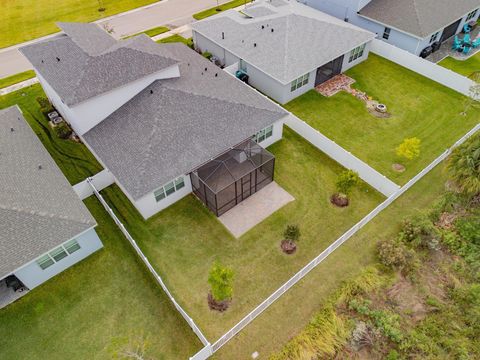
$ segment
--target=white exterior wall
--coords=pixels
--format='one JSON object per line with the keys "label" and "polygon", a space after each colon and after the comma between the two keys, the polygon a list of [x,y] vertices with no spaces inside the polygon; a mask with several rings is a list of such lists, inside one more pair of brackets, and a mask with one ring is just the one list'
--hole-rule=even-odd
{"label": "white exterior wall", "polygon": [[96,251],[103,247],[103,245],[93,227],[75,238],[79,244],[81,248],[72,254],[68,256],[44,270],[36,263],[36,259],[25,265],[13,273],[22,283],[30,289],[32,289],[82,260]]}
{"label": "white exterior wall", "polygon": [[99,123],[156,80],[161,79],[172,78],[180,76],[178,65],[175,65],[168,68],[135,81],[90,99],[71,107],[65,104],[54,90],[38,72],[37,73],[39,80],[51,102],[56,107],[78,135],[82,135]]}
{"label": "white exterior wall", "polygon": [[265,140],[259,143],[258,144],[264,148],[268,147],[274,143],[282,139],[284,119],[281,119],[273,124],[273,131],[272,136]]}
{"label": "white exterior wall", "polygon": [[371,47],[371,41],[370,41],[366,43],[366,44],[363,55],[350,63],[348,62],[349,60],[350,55],[351,51],[345,54],[344,57],[341,71],[342,73],[353,67],[358,64],[366,60],[367,60]]}
{"label": "white exterior wall", "polygon": [[213,55],[217,57],[224,66],[229,66],[239,61],[239,58],[215,43],[193,30],[192,35],[195,46],[195,48],[199,50],[203,53],[204,52],[209,52]]}

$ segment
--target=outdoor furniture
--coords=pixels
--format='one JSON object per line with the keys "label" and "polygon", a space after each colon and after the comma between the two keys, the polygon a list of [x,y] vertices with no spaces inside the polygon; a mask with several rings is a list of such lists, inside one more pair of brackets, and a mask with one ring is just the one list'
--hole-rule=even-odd
{"label": "outdoor furniture", "polygon": [[475,48],[476,48],[480,47],[480,38],[476,38],[472,43],[472,47]]}
{"label": "outdoor furniture", "polygon": [[452,50],[458,50],[462,47],[462,43],[457,35],[456,35],[454,39],[454,41],[452,45]]}
{"label": "outdoor furniture", "polygon": [[471,48],[471,46],[466,44],[465,46],[464,44],[463,50],[463,54],[468,54],[470,52]]}
{"label": "outdoor furniture", "polygon": [[463,39],[463,45],[471,45],[471,36],[470,34],[466,34]]}
{"label": "outdoor furniture", "polygon": [[470,25],[468,24],[464,24],[463,28],[462,32],[463,30],[463,33],[467,34],[470,33],[471,29]]}

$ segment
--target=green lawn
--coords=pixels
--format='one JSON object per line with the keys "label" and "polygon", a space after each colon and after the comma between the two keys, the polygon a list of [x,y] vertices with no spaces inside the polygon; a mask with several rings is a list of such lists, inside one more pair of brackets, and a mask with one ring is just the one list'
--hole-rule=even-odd
{"label": "green lawn", "polygon": [[173,43],[178,42],[183,43],[188,46],[191,47],[193,46],[193,39],[191,38],[187,38],[180,36],[182,35],[175,34],[159,40],[158,39],[157,43]]}
{"label": "green lawn", "polygon": [[[5,47],[40,37],[52,33],[60,31],[54,22],[88,22],[150,4],[159,0],[64,0],[60,1],[50,0],[39,0],[35,1],[27,0],[1,0],[0,31],[0,48]],[[97,11],[100,7],[98,3],[102,3],[105,11]]]}
{"label": "green lawn", "polygon": [[23,72],[4,78],[0,79],[0,89],[13,85],[18,83],[35,77],[36,75],[34,71],[33,70],[29,70],[24,72]]}
{"label": "green lawn", "polygon": [[437,63],[442,66],[458,73],[465,76],[469,76],[475,72],[480,72],[480,52],[477,53],[466,60],[458,60],[451,57],[448,57]]}
{"label": "green lawn", "polygon": [[[0,356],[1,360],[18,359],[112,359],[112,349],[118,349],[114,344],[126,337],[144,337],[149,343],[149,354],[156,359],[186,358],[200,349],[201,345],[183,319],[178,315],[162,291],[139,261],[127,241],[96,199],[90,196],[85,203],[99,224],[97,231],[104,245],[103,249],[32,291],[23,298],[0,311]],[[41,114],[35,101],[35,97],[44,95],[39,84],[0,98],[0,109],[19,103],[29,123],[72,184],[102,169],[84,146],[70,141],[59,140],[49,130],[45,117]]]}
{"label": "green lawn", "polygon": [[160,34],[170,31],[171,30],[167,27],[163,26],[158,26],[160,27],[153,28],[136,34],[125,37],[124,39],[127,39],[141,34],[145,34],[150,37],[153,37]]}
{"label": "green lawn", "polygon": [[[233,238],[213,214],[206,209],[201,202],[192,195],[188,196],[145,222],[117,188],[109,188],[103,191],[106,198],[142,248],[157,271],[165,277],[166,282],[173,294],[211,340],[220,336],[304,265],[383,200],[382,196],[363,183],[351,196],[351,206],[342,210],[330,204],[329,197],[334,191],[336,176],[343,170],[340,166],[290,130],[285,128],[284,139],[269,148],[276,157],[275,180],[297,199],[278,211],[239,239]],[[208,289],[207,279],[210,268],[215,258],[232,267],[235,271],[234,300],[228,311],[222,314],[210,311],[206,300]],[[289,223],[299,224],[302,234],[297,253],[291,257],[281,253],[279,246],[284,228]]]}
{"label": "green lawn", "polygon": [[[400,185],[405,183],[477,123],[480,118],[479,110],[471,110],[467,116],[462,116],[465,98],[459,94],[428,79],[371,53],[369,59],[349,70],[346,74],[356,80],[355,87],[360,89],[375,99],[386,104],[393,117],[386,119],[376,118],[368,112],[363,102],[344,92],[329,98],[324,97],[313,90],[286,104],[286,108],[392,180]],[[397,157],[395,150],[404,138],[417,137],[422,141],[420,158],[410,161],[405,161]],[[396,162],[402,162],[406,167],[406,171],[402,173],[393,172],[391,165]]]}
{"label": "green lawn", "polygon": [[253,0],[235,0],[222,4],[222,5],[210,8],[195,14],[193,16],[194,19],[199,20],[212,16],[220,12],[230,9],[238,7],[247,3],[251,2]]}

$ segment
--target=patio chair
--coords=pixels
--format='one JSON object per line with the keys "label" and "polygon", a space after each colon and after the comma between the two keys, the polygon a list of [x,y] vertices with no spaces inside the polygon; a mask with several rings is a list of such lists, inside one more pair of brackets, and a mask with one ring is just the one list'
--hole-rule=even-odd
{"label": "patio chair", "polygon": [[465,54],[465,55],[469,53],[472,47],[469,45],[464,45],[463,50],[463,54]]}
{"label": "patio chair", "polygon": [[471,38],[470,34],[466,34],[463,39],[463,45],[466,45],[471,46]]}
{"label": "patio chair", "polygon": [[467,23],[468,24],[464,24],[463,28],[463,32],[466,34],[470,33],[471,29],[470,25]]}
{"label": "patio chair", "polygon": [[479,47],[480,47],[480,38],[476,38],[472,43],[472,47],[475,49]]}
{"label": "patio chair", "polygon": [[456,50],[460,49],[462,44],[460,40],[457,35],[456,35],[454,39],[454,41],[452,45],[452,50]]}

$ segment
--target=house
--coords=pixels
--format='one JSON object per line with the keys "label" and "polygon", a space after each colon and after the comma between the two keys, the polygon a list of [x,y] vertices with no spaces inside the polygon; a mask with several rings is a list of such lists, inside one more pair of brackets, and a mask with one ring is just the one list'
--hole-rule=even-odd
{"label": "house", "polygon": [[193,191],[218,216],[273,180],[273,162],[264,165],[269,153],[263,149],[281,138],[283,125],[287,112],[262,95],[223,71],[206,59],[183,44],[157,44],[145,35],[117,41],[95,24],[59,23],[65,35],[21,48],[22,52],[32,64],[49,99],[103,166],[110,171],[118,185],[145,219],[150,217]]}
{"label": "house", "polygon": [[293,1],[273,0],[254,3],[241,12],[230,10],[198,22],[192,24],[194,44],[199,51],[212,53],[232,74],[239,70],[248,75],[248,83],[268,96],[283,104],[304,93],[334,76],[367,59],[369,51],[369,45],[375,34]]}
{"label": "house", "polygon": [[0,111],[0,180],[2,187],[0,194],[0,226],[2,230],[0,234],[0,307],[4,306],[101,248],[102,244],[95,231],[96,222],[32,130],[27,123],[18,107],[11,107]]}
{"label": "house", "polygon": [[376,33],[378,38],[391,44],[408,51],[416,55],[420,55],[424,49],[435,43],[435,49],[441,43],[462,31],[464,25],[469,22],[478,20],[480,13],[480,0],[459,0],[455,1],[447,0],[302,0],[303,3],[368,30]]}

